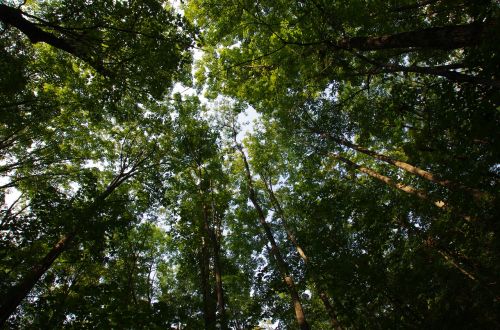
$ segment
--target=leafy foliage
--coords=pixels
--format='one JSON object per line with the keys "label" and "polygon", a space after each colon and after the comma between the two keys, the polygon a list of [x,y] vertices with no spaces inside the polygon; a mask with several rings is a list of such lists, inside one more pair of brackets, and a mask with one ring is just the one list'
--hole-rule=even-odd
{"label": "leafy foliage", "polygon": [[[279,329],[448,328],[492,329],[500,327],[498,191],[499,173],[499,118],[498,3],[490,0],[472,1],[245,1],[189,0],[176,6],[155,0],[133,1],[10,1],[0,5],[0,194],[4,201],[0,209],[0,323],[11,328]],[[196,95],[172,93],[175,84],[192,87]],[[250,130],[240,117],[254,110],[258,113]]]}

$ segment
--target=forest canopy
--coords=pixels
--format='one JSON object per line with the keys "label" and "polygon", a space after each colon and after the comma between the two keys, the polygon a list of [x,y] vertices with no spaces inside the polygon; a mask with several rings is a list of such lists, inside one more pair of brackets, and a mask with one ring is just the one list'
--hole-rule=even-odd
{"label": "forest canopy", "polygon": [[237,0],[131,1],[91,0],[9,0],[0,5],[0,328],[13,329],[418,329],[500,329],[500,225],[499,221],[500,137],[500,4],[494,0],[363,0],[341,1],[313,0]]}

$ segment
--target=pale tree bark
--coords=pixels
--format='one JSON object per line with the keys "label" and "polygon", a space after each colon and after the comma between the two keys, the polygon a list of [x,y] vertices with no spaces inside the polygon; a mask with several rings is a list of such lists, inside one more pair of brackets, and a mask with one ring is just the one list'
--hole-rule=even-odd
{"label": "pale tree bark", "polygon": [[452,190],[456,190],[458,189],[466,192],[472,195],[477,201],[488,198],[488,194],[478,189],[468,187],[460,183],[455,182],[451,180],[442,179],[430,172],[413,165],[376,152],[342,138],[337,138],[332,136],[328,136],[335,142],[351,149],[355,150],[379,160],[395,166],[409,173],[411,173],[429,181]]}
{"label": "pale tree bark", "polygon": [[289,291],[291,297],[296,319],[300,329],[303,330],[309,330],[310,328],[306,320],[305,314],[292,276],[289,271],[288,266],[282,256],[271,229],[265,218],[265,216],[258,199],[253,185],[253,181],[247,159],[242,147],[236,140],[236,134],[233,136],[236,147],[239,151],[243,160],[245,169],[245,174],[248,188],[249,198],[258,214],[259,221],[271,246],[271,252],[275,259],[280,273]]}
{"label": "pale tree bark", "polygon": [[[351,161],[344,157],[338,155],[332,154],[333,157],[342,161],[348,165],[390,186],[412,195],[419,197],[421,199],[432,202],[436,206],[443,209],[449,209],[448,205],[441,201],[433,201],[424,191],[416,189],[413,187],[396,182],[389,178],[371,169],[359,165]],[[476,277],[471,273],[466,270],[446,251],[434,245],[431,245],[435,247],[437,252],[450,264],[464,275],[473,281],[477,281]],[[464,220],[468,221],[477,220],[470,216],[459,214]],[[405,228],[409,229],[406,225]]]}
{"label": "pale tree bark", "polygon": [[449,205],[442,200],[434,199],[430,196],[423,190],[414,188],[414,187],[397,182],[386,176],[377,172],[377,171],[353,162],[345,157],[339,155],[334,153],[330,153],[330,156],[336,159],[341,161],[350,167],[355,169],[389,186],[397,189],[406,193],[414,196],[420,199],[431,203],[437,207],[443,210],[449,210],[463,219],[468,222],[477,221],[478,219],[469,215],[455,212]]}
{"label": "pale tree bark", "polygon": [[296,248],[297,252],[307,267],[309,267],[310,273],[316,290],[328,314],[332,326],[335,330],[339,330],[343,329],[340,324],[335,310],[331,303],[327,293],[323,289],[316,272],[311,267],[310,260],[296,238],[292,231],[291,231],[283,209],[282,210],[281,204],[275,195],[270,180],[268,182],[265,177],[261,175],[267,192],[274,207],[282,221],[283,226],[286,232],[288,238]]}
{"label": "pale tree bark", "polygon": [[393,181],[392,179],[373,170],[355,163],[345,157],[341,156],[337,154],[331,153],[330,155],[334,158],[339,160],[343,162],[349,166],[376,179],[381,182],[387,185],[395,188],[406,193],[413,195],[423,200],[429,201],[439,208],[446,208],[447,206],[445,202],[440,200],[432,200],[425,191],[418,189],[408,185]]}

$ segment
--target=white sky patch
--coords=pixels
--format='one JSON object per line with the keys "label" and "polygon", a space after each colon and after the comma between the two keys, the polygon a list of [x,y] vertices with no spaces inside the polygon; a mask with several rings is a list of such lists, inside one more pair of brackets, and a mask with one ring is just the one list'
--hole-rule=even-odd
{"label": "white sky patch", "polygon": [[302,297],[301,298],[306,300],[310,300],[312,296],[312,294],[311,290],[307,289],[302,293]]}
{"label": "white sky patch", "polygon": [[265,319],[259,322],[259,327],[260,327],[267,330],[270,329],[275,329],[278,327],[279,323],[279,321],[276,321],[273,323],[272,319]]}
{"label": "white sky patch", "polygon": [[236,137],[237,141],[241,143],[244,137],[251,134],[255,131],[255,127],[260,119],[261,115],[257,113],[253,107],[247,107],[244,112],[239,114],[237,120],[240,126],[240,131]]}
{"label": "white sky patch", "polygon": [[[178,93],[182,95],[183,96],[192,96],[197,95],[196,91],[194,88],[185,86],[180,83],[175,83],[173,87],[172,92],[174,94]],[[203,100],[203,96],[199,96],[201,100],[202,98]]]}
{"label": "white sky patch", "polygon": [[175,12],[180,14],[183,15],[184,15],[184,11],[182,7],[182,1],[180,0],[171,0],[169,4],[170,5],[171,5]]}
{"label": "white sky patch", "polygon": [[[4,205],[8,208],[21,196],[21,192],[18,190],[14,188],[9,188],[5,190],[4,203]],[[3,180],[6,178],[0,178],[0,185],[7,184],[9,180]]]}
{"label": "white sky patch", "polygon": [[[197,93],[195,88],[187,86],[182,85],[182,84],[178,82],[174,84],[172,92],[173,94],[178,93],[179,93],[184,96],[185,95],[193,96],[198,95],[203,103],[204,102],[208,100],[202,96],[204,95],[199,95]],[[194,65],[192,66],[191,75],[194,77],[196,69],[196,62],[197,62],[202,59],[203,53],[200,49],[193,48],[193,54],[192,52],[193,57],[193,61]]]}

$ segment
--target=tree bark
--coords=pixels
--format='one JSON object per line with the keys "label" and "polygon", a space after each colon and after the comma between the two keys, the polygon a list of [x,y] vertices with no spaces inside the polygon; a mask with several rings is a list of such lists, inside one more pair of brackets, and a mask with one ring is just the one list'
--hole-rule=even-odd
{"label": "tree bark", "polygon": [[19,284],[10,289],[4,298],[4,303],[0,309],[0,326],[3,326],[7,320],[14,312],[18,306],[24,299],[57,258],[65,251],[66,251],[76,236],[76,231],[62,236],[41,261],[34,265],[30,271],[22,280]]}
{"label": "tree bark", "polygon": [[429,28],[405,32],[389,35],[369,37],[363,36],[342,39],[335,44],[336,47],[349,50],[371,51],[391,49],[410,48],[422,48],[443,49],[448,50],[474,46],[483,42],[488,30],[496,25],[497,21],[490,21],[488,22],[476,22],[468,24]]}
{"label": "tree bark", "polygon": [[212,229],[212,238],[214,253],[214,267],[216,286],[217,306],[219,314],[219,318],[221,326],[220,329],[224,330],[228,329],[226,310],[222,278],[222,269],[220,261],[220,243]]}
{"label": "tree bark", "polygon": [[75,47],[65,40],[45,31],[33,23],[24,18],[23,13],[20,9],[13,8],[4,4],[0,4],[0,19],[4,24],[14,26],[27,36],[31,43],[35,44],[36,43],[43,42],[74,55],[77,56]]}
{"label": "tree bark", "polygon": [[[384,183],[389,186],[393,187],[404,192],[415,196],[423,200],[430,202],[440,209],[445,210],[449,210],[451,209],[448,204],[441,200],[434,200],[424,191],[402,183],[393,181],[392,179],[373,170],[355,163],[346,158],[336,154],[331,153],[331,156],[343,162],[349,166],[378,180]],[[469,222],[478,220],[477,218],[469,215],[453,212],[457,215]]]}
{"label": "tree bark", "polygon": [[221,329],[227,329],[227,323],[225,307],[224,293],[222,279],[222,272],[220,264],[220,245],[217,239],[213,229],[210,225],[209,221],[208,210],[205,203],[203,206],[204,230],[205,234],[207,238],[209,238],[211,249],[213,252],[213,256],[215,279],[215,287],[217,302],[217,310],[219,313],[219,318]]}
{"label": "tree bark", "polygon": [[222,270],[220,264],[220,246],[217,241],[214,246],[214,268],[216,284],[217,307],[218,307],[220,323],[221,325],[220,329],[224,330],[228,329],[226,313],[225,301],[224,294],[222,278]]}
{"label": "tree bark", "polygon": [[76,45],[77,40],[69,40],[55,35],[42,29],[37,25],[24,18],[23,13],[20,9],[13,8],[4,4],[0,4],[0,21],[7,25],[13,26],[19,30],[34,44],[42,42],[64,51],[82,60],[92,66],[95,70],[104,75],[108,75],[109,74],[103,66],[97,61],[90,56],[89,52]]}
{"label": "tree bark", "polygon": [[[210,289],[210,293],[206,292],[206,288],[204,288],[204,300],[205,312],[209,317],[205,319],[205,325],[207,329],[212,328],[212,318],[214,327],[217,320],[216,310],[218,312],[220,328],[223,329],[227,329],[227,322],[225,306],[224,293],[222,279],[222,272],[220,264],[220,245],[213,228],[214,224],[210,222],[208,206],[205,198],[208,192],[203,186],[203,172],[201,167],[201,163],[197,163],[198,170],[198,174],[200,181],[198,192],[201,200],[202,218],[202,230],[204,241],[203,243],[206,249],[205,253],[207,253],[208,265],[212,256],[215,280],[215,300]],[[207,275],[206,282],[202,285],[209,287],[210,277]],[[211,212],[216,212],[213,208]],[[205,302],[205,294],[207,298]],[[210,191],[212,189],[210,185]],[[216,309],[214,306],[216,303]]]}
{"label": "tree bark", "polygon": [[491,86],[495,88],[500,88],[500,81],[490,78],[490,79],[477,76],[468,75],[455,71],[438,67],[405,66],[401,65],[393,64],[382,64],[381,66],[373,70],[373,74],[381,73],[404,72],[439,76],[455,82],[477,84],[488,86]]}
{"label": "tree bark", "polygon": [[[304,262],[306,266],[310,267],[309,258],[289,228],[284,212],[279,201],[276,197],[272,188],[271,183],[266,181],[264,177],[263,178],[264,184],[270,198],[278,214],[281,219],[286,232],[288,238],[296,248],[297,252]],[[321,288],[320,281],[315,274],[317,273],[312,269],[311,275],[314,285],[329,317],[332,327],[336,330],[341,330],[343,329],[338,321],[337,314],[334,309],[326,292]]]}
{"label": "tree bark", "polygon": [[335,310],[331,304],[328,296],[324,290],[318,289],[318,293],[320,298],[321,299],[326,310],[330,318],[330,320],[332,327],[336,330],[341,330],[343,329],[340,324],[337,317]]}
{"label": "tree bark", "polygon": [[405,171],[419,176],[422,178],[452,190],[459,189],[469,193],[477,200],[482,200],[488,196],[485,192],[448,180],[441,179],[430,172],[405,162],[397,160],[385,155],[373,151],[342,138],[337,138],[330,136],[332,140],[342,145],[370,156],[374,158],[395,166]]}
{"label": "tree bark", "polygon": [[206,330],[216,329],[216,313],[215,302],[210,282],[210,250],[209,243],[210,239],[208,235],[205,208],[202,204],[202,218],[199,224],[201,239],[201,247],[199,264],[201,277],[201,285],[203,301],[203,315]]}
{"label": "tree bark", "polygon": [[240,153],[244,162],[246,178],[248,188],[249,198],[251,201],[258,214],[259,221],[271,246],[271,251],[275,259],[282,277],[290,293],[297,323],[298,323],[301,330],[308,330],[310,329],[306,319],[298,293],[293,279],[291,275],[275,240],[271,229],[265,219],[265,216],[253,187],[253,182],[250,171],[249,165],[242,147],[235,140],[236,146]]}
{"label": "tree bark", "polygon": [[419,198],[427,201],[431,201],[434,205],[440,208],[446,208],[446,205],[442,200],[436,201],[431,200],[427,193],[419,189],[397,182],[395,182],[390,178],[375,171],[371,169],[357,164],[346,158],[336,154],[330,154],[335,158],[343,162],[349,166],[358,170],[388,185],[404,192],[415,196]]}

